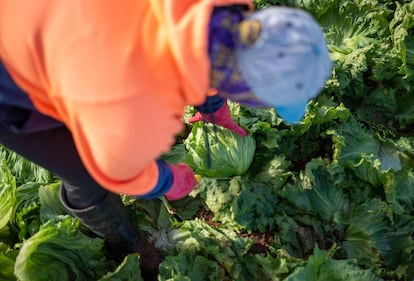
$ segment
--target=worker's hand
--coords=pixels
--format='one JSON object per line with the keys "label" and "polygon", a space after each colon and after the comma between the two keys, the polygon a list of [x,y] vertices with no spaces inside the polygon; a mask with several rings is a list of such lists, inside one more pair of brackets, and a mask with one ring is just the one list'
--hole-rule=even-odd
{"label": "worker's hand", "polygon": [[192,170],[185,163],[179,163],[175,165],[169,164],[169,166],[172,172],[173,178],[172,185],[169,191],[164,196],[170,201],[178,200],[186,196],[196,187],[198,183],[194,175]]}
{"label": "worker's hand", "polygon": [[236,124],[233,120],[227,103],[224,103],[223,106],[216,111],[212,113],[205,113],[205,114],[198,112],[192,117],[189,119],[189,123],[193,123],[199,121],[204,121],[216,124],[230,130],[243,137],[247,135],[247,133],[243,128]]}

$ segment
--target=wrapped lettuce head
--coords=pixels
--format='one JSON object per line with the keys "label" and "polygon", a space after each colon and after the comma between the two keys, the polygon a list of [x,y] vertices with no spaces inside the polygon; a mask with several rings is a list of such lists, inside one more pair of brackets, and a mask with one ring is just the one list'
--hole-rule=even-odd
{"label": "wrapped lettuce head", "polygon": [[191,132],[184,142],[187,151],[186,162],[196,173],[202,176],[218,178],[243,175],[248,169],[253,159],[256,147],[255,139],[250,135],[242,137],[227,129],[207,123],[197,122],[193,127]]}

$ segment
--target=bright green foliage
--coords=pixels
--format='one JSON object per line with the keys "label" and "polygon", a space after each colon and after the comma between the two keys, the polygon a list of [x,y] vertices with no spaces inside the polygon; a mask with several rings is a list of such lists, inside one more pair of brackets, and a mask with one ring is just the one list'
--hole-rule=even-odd
{"label": "bright green foliage", "polygon": [[57,216],[68,214],[68,212],[63,206],[60,200],[59,195],[59,190],[61,185],[60,181],[46,185],[40,186],[38,190],[40,206],[39,215],[41,223],[45,223],[49,220]]}
{"label": "bright green foliage", "polygon": [[361,262],[373,266],[378,265],[383,262],[390,268],[395,268],[405,263],[406,260],[411,258],[414,247],[414,243],[410,235],[412,230],[410,226],[399,225],[393,222],[392,211],[390,206],[385,202],[378,199],[371,199],[353,209],[344,238],[343,246],[349,258],[357,258]]}
{"label": "bright green foliage", "polygon": [[8,223],[12,215],[16,198],[16,189],[15,180],[4,161],[4,157],[0,164],[0,223],[0,230],[5,227]]}
{"label": "bright green foliage", "polygon": [[11,223],[11,227],[17,232],[20,239],[22,240],[29,237],[38,231],[41,224],[39,214],[40,207],[39,192],[38,193],[39,187],[43,184],[34,182],[28,182],[28,183],[20,185],[16,191],[16,202],[14,207],[14,211]]}
{"label": "bright green foliage", "polygon": [[0,281],[10,281],[15,280],[14,271],[14,266],[16,257],[18,252],[15,250],[10,249],[7,245],[1,242],[0,243],[0,265],[1,263],[0,272]]}
{"label": "bright green foliage", "polygon": [[51,220],[44,224],[37,233],[30,237],[23,245],[16,259],[15,268],[15,274],[21,281],[52,280],[95,280],[107,272],[109,265],[103,255],[103,240],[99,238],[93,238],[88,237],[79,231],[78,226],[79,222],[72,218],[68,217],[64,217],[61,219]]}
{"label": "bright green foliage", "polygon": [[52,182],[57,180],[54,175],[48,171],[33,163],[22,157],[16,153],[6,149],[2,149],[1,151],[4,158],[5,158],[5,162],[9,168],[15,179],[17,186],[28,182],[47,183]]}
{"label": "bright green foliage", "polygon": [[225,274],[224,269],[219,266],[216,261],[211,261],[207,258],[203,256],[195,255],[190,255],[184,253],[178,256],[169,256],[162,265],[160,274],[163,281],[188,281],[219,280],[225,280]]}
{"label": "bright green foliage", "polygon": [[166,261],[162,264],[160,270],[161,280],[210,280],[214,281],[229,280],[238,280],[243,281],[254,280],[258,278],[261,280],[277,280],[287,272],[289,272],[289,268],[286,264],[286,259],[269,256],[255,255],[248,254],[248,251],[251,246],[251,240],[240,236],[235,232],[227,228],[215,228],[202,221],[189,221],[184,222],[179,226],[181,230],[186,230],[190,232],[191,236],[185,236],[179,241],[177,241],[178,255],[174,256],[169,256]]}
{"label": "bright green foliage", "polygon": [[257,231],[263,232],[267,229],[272,229],[276,227],[276,223],[273,219],[277,211],[277,207],[278,197],[274,189],[270,186],[258,181],[251,180],[246,177],[233,177],[230,181],[226,180],[204,179],[201,183],[199,187],[202,196],[205,200],[207,206],[214,214],[214,220],[240,230]]}
{"label": "bright green foliage", "polygon": [[348,280],[357,281],[381,281],[382,279],[378,278],[372,270],[367,270],[359,268],[352,260],[340,260],[342,261],[335,260],[330,257],[328,252],[323,251],[316,247],[314,254],[310,257],[306,266],[298,268],[295,272],[285,279],[285,281],[301,281],[305,280],[310,281],[350,281]]}
{"label": "bright green foliage", "polygon": [[[193,168],[196,173],[208,177],[225,177],[241,175],[245,173],[251,164],[255,150],[255,140],[252,136],[242,137],[230,131],[219,126],[215,126],[199,122],[194,125],[191,133],[184,142],[188,151],[186,162]],[[211,157],[211,163],[209,163],[209,157]]]}
{"label": "bright green foliage", "polygon": [[143,281],[139,264],[139,260],[140,258],[138,254],[128,254],[122,262],[113,272],[109,272],[97,281]]}
{"label": "bright green foliage", "polygon": [[332,221],[343,216],[349,210],[349,203],[345,194],[341,187],[336,184],[334,180],[334,177],[329,174],[329,169],[332,167],[327,166],[321,159],[315,159],[307,165],[306,170],[301,176],[302,180],[301,185],[288,185],[281,191],[281,196],[302,210],[319,218],[326,221]]}

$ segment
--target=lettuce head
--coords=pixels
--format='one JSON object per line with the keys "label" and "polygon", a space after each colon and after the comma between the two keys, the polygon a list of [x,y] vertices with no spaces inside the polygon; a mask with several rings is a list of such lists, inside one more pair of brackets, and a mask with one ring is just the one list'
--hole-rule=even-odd
{"label": "lettuce head", "polygon": [[193,125],[192,131],[184,142],[188,152],[185,162],[197,173],[203,176],[220,178],[233,176],[242,175],[247,171],[253,159],[256,147],[255,138],[249,135],[245,137],[240,136],[227,129],[215,125],[199,122]]}
{"label": "lettuce head", "polygon": [[22,281],[28,280],[32,281],[43,280],[96,280],[107,272],[109,265],[104,255],[103,249],[104,243],[102,239],[98,238],[91,238],[79,231],[79,221],[69,216],[64,216],[56,220],[51,220],[41,226],[39,231],[24,242],[16,258],[14,272],[18,279]]}

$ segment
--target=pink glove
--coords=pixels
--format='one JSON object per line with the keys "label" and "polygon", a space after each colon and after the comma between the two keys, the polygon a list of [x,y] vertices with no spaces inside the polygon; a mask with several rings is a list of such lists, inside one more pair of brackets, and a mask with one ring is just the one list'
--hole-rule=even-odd
{"label": "pink glove", "polygon": [[207,113],[205,114],[198,112],[192,117],[189,119],[189,123],[193,123],[199,121],[204,121],[212,123],[214,122],[217,125],[219,125],[234,132],[239,135],[243,137],[247,135],[247,133],[243,128],[236,124],[233,120],[227,103],[224,103],[224,105],[216,111],[212,113]]}
{"label": "pink glove", "polygon": [[168,164],[172,172],[173,178],[172,185],[169,191],[164,196],[170,201],[178,200],[186,196],[196,187],[198,183],[192,171],[185,163],[179,163],[175,165]]}

